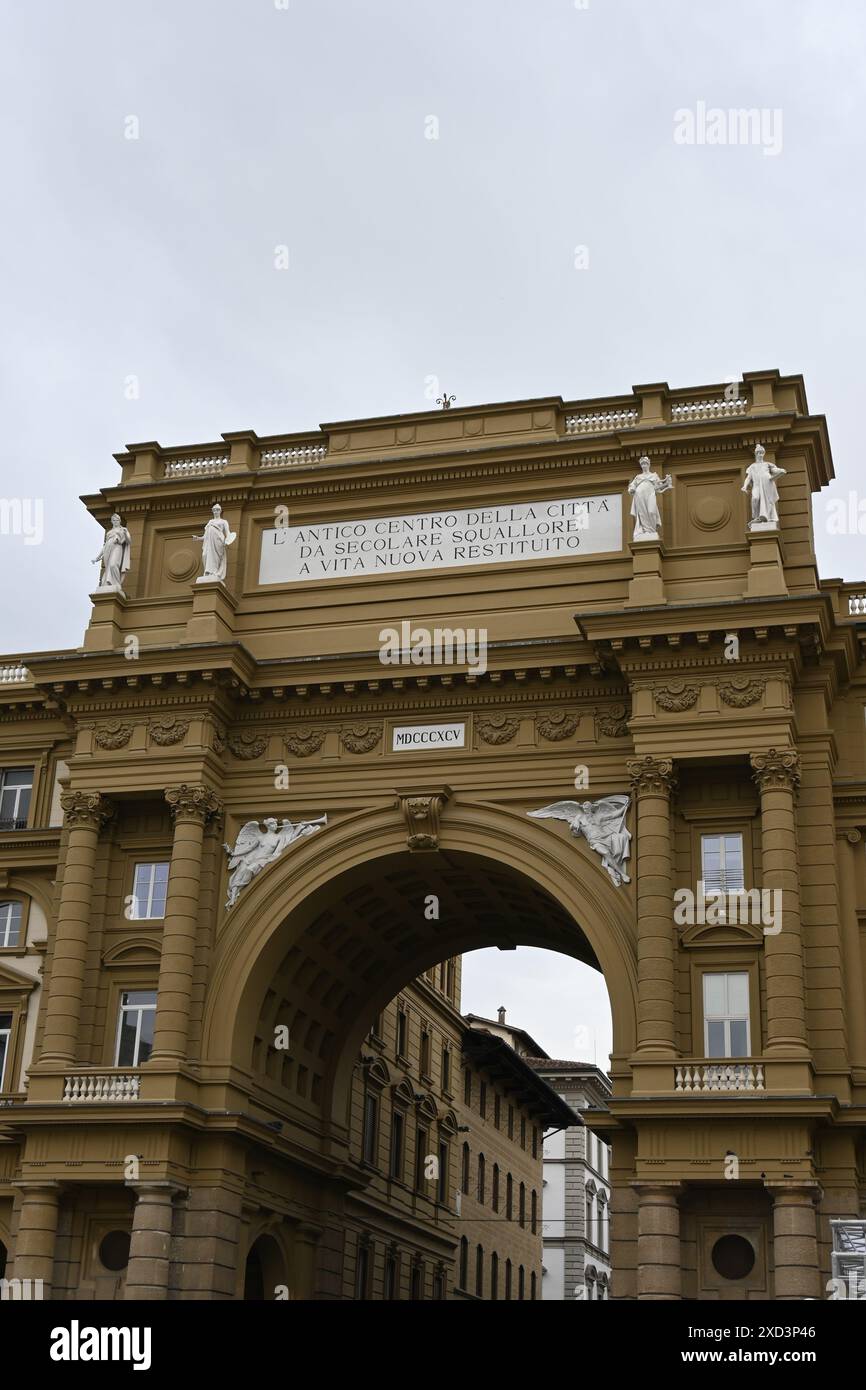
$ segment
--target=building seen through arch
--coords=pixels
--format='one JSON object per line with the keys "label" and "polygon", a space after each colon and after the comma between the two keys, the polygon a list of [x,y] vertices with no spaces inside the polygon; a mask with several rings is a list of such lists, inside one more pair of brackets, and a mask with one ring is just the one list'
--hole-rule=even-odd
{"label": "building seen through arch", "polygon": [[[194,447],[130,444],[86,507],[104,531],[100,579],[81,646],[0,657],[0,1234],[10,1278],[41,1280],[47,1298],[531,1298],[542,1293],[532,1226],[532,1173],[509,1148],[507,1105],[514,1104],[518,1150],[567,1107],[549,1076],[489,1028],[461,1024],[454,1004],[460,955],[484,947],[540,946],[602,972],[614,1021],[608,1104],[582,1119],[609,1151],[609,1211],[609,1294],[615,1300],[820,1298],[866,1212],[866,864],[865,587],[818,576],[810,501],[833,477],[826,421],[809,411],[802,377],[748,372],[737,387],[640,385],[618,397],[564,402],[557,397],[337,423],[308,434],[264,438],[243,430]],[[494,1239],[477,1234],[495,1186],[511,1216]]]}

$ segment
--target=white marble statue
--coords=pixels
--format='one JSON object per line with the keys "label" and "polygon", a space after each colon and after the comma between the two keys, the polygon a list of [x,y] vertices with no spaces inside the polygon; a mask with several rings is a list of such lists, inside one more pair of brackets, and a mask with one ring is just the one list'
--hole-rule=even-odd
{"label": "white marble statue", "polygon": [[777,502],[780,496],[774,478],[786,475],[786,470],[766,461],[764,448],[759,443],[755,449],[755,461],[747,467],[742,489],[744,493],[751,491],[751,514],[750,529],[770,529],[778,526]]}
{"label": "white marble statue", "polygon": [[583,835],[592,850],[597,853],[615,886],[630,882],[625,866],[630,856],[631,833],[624,825],[630,802],[630,796],[620,794],[598,799],[594,802],[561,801],[527,813],[530,817],[559,819],[568,822],[572,834],[577,837]]}
{"label": "white marble statue", "polygon": [[221,516],[221,506],[217,502],[212,509],[212,519],[207,522],[202,535],[194,535],[193,539],[202,541],[202,556],[203,574],[197,578],[196,583],[223,581],[226,575],[226,548],[236,540],[236,533],[231,532],[228,524]]}
{"label": "white marble statue", "polygon": [[131,539],[129,531],[122,524],[120,514],[112,514],[110,527],[106,531],[103,545],[99,554],[93,559],[92,563],[101,565],[99,584],[95,592],[115,592],[125,597],[122,586],[123,576],[129,571],[131,562]]}
{"label": "white marble statue", "polygon": [[327,816],[323,816],[314,821],[293,823],[285,818],[280,824],[274,817],[264,819],[264,830],[260,829],[259,822],[254,820],[245,823],[238,835],[234,848],[225,843],[224,848],[229,857],[229,879],[226,909],[233,907],[241,891],[266,867],[277,859],[289,844],[302,837],[314,833],[327,823]]}
{"label": "white marble statue", "polygon": [[662,524],[658,501],[658,493],[672,489],[673,481],[669,474],[662,477],[651,471],[651,462],[647,456],[642,456],[638,462],[642,471],[628,484],[628,493],[633,497],[630,513],[635,520],[633,536],[633,541],[658,540]]}

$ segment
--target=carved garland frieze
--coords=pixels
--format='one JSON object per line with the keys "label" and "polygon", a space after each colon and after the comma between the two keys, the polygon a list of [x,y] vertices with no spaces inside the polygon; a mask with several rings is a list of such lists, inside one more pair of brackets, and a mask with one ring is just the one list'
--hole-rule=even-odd
{"label": "carved garland frieze", "polygon": [[265,752],[267,745],[266,739],[260,735],[250,731],[245,731],[238,735],[230,736],[227,741],[228,747],[234,757],[240,760],[251,760],[261,757]]}
{"label": "carved garland frieze", "polygon": [[476,719],[475,728],[481,741],[490,745],[496,746],[512,741],[519,730],[519,722],[503,714],[498,714]]}
{"label": "carved garland frieze", "polygon": [[326,739],[326,730],[321,728],[299,727],[284,736],[284,744],[288,752],[297,757],[307,757],[312,755],[320,749]]}
{"label": "carved garland frieze", "polygon": [[605,736],[614,738],[625,737],[629,734],[628,723],[628,710],[625,704],[619,703],[597,710],[595,715],[596,737]]}
{"label": "carved garland frieze", "polygon": [[348,751],[355,754],[363,754],[369,752],[380,743],[382,736],[382,725],[363,724],[342,729],[340,736],[341,745]]}
{"label": "carved garland frieze", "polygon": [[557,742],[571,737],[576,731],[580,722],[580,713],[560,710],[551,713],[537,716],[536,721],[536,726],[541,737],[548,741]]}
{"label": "carved garland frieze", "polygon": [[124,747],[130,740],[133,730],[133,726],[115,719],[97,727],[94,736],[94,740],[98,747],[107,750],[114,750]]}
{"label": "carved garland frieze", "polygon": [[149,727],[150,738],[155,743],[161,746],[169,746],[178,744],[183,740],[189,728],[189,721],[183,720],[173,716],[165,716],[152,721]]}
{"label": "carved garland frieze", "polygon": [[656,704],[662,709],[668,712],[682,712],[694,706],[698,699],[699,693],[699,688],[680,681],[675,681],[663,686],[655,687],[652,692]]}
{"label": "carved garland frieze", "polygon": [[761,680],[751,680],[746,676],[737,676],[728,681],[720,682],[718,686],[719,696],[722,701],[729,706],[736,708],[744,708],[755,704],[761,699],[767,683]]}

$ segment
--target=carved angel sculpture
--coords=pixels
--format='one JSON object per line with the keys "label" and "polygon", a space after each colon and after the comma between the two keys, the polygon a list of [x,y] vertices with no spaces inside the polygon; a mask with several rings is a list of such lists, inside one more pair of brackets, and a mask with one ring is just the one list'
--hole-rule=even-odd
{"label": "carved angel sculpture", "polygon": [[280,823],[274,818],[266,818],[263,823],[264,830],[260,829],[259,822],[254,820],[245,823],[239,833],[233,850],[227,843],[223,846],[229,857],[229,879],[226,909],[233,907],[240,893],[262,869],[266,867],[282,854],[283,850],[296,839],[314,833],[327,823],[327,816],[323,816],[314,821],[293,823],[286,818]]}
{"label": "carved angel sculpture", "polygon": [[630,804],[629,795],[612,795],[592,802],[567,800],[558,802],[527,814],[535,818],[554,818],[568,822],[572,834],[577,837],[583,835],[592,850],[600,855],[604,867],[616,887],[631,881],[624,866],[630,855],[631,834],[624,824]]}

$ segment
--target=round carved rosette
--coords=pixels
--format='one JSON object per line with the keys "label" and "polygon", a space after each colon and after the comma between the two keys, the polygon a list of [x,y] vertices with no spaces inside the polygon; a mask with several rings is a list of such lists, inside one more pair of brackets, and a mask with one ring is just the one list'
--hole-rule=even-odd
{"label": "round carved rosette", "polygon": [[483,742],[492,745],[500,745],[511,741],[517,733],[519,728],[519,722],[503,714],[498,714],[476,719],[475,727],[479,737]]}
{"label": "round carved rosette", "polygon": [[551,713],[537,716],[537,730],[546,741],[562,741],[572,736],[577,729],[580,721],[580,714],[562,710]]}
{"label": "round carved rosette", "polygon": [[326,730],[301,726],[285,735],[283,740],[287,751],[298,757],[307,757],[312,755],[320,749],[325,740]]}
{"label": "round carved rosette", "polygon": [[371,751],[382,739],[382,725],[361,725],[349,727],[341,731],[340,740],[344,748],[348,751],[355,754],[362,754]]}

